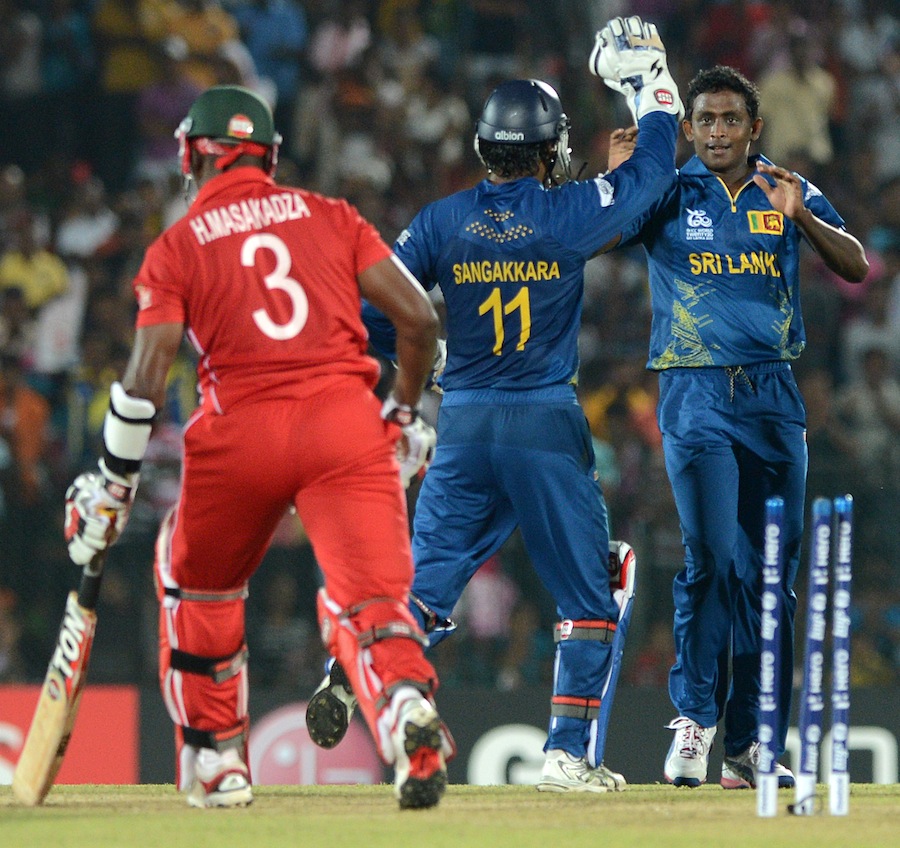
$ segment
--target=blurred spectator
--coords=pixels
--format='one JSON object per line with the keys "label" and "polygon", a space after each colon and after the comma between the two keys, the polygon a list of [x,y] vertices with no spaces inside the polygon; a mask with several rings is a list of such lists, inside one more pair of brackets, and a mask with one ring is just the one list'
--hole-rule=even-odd
{"label": "blurred spectator", "polygon": [[889,309],[892,280],[883,274],[869,284],[859,310],[846,321],[842,329],[842,362],[845,380],[856,381],[862,376],[864,352],[874,347],[880,347],[887,355],[889,372],[900,375],[900,323],[895,323]]}
{"label": "blurred spectator", "polygon": [[272,81],[274,88],[274,114],[275,126],[280,129],[286,144],[291,143],[287,135],[292,130],[294,108],[301,82],[301,71],[306,58],[305,51],[309,35],[305,10],[299,0],[249,0],[234,7],[233,14],[239,25],[241,38],[253,59],[258,73]]}
{"label": "blurred spectator", "polygon": [[521,53],[527,50],[530,32],[527,26],[529,9],[526,0],[462,0],[460,7],[461,48],[467,57],[464,68],[470,87],[470,94],[479,93],[474,99],[483,101],[480,91],[494,77],[509,78],[525,76]]}
{"label": "blurred spectator", "polygon": [[896,40],[900,34],[900,26],[895,11],[893,15],[889,10],[888,5],[876,0],[845,0],[841,4],[847,11],[847,17],[839,26],[841,56],[851,72],[860,76],[877,72],[880,59]]}
{"label": "blurred spectator", "polygon": [[331,76],[342,70],[357,66],[372,43],[372,31],[370,22],[366,14],[366,3],[362,0],[345,0],[341,2],[331,0],[325,4],[325,14],[314,28],[310,39],[308,57],[309,63],[313,70],[322,77]]}
{"label": "blurred spectator", "polygon": [[29,173],[36,169],[46,154],[45,133],[48,123],[43,107],[42,97],[44,89],[41,68],[42,21],[35,12],[10,0],[0,0],[0,103],[4,116],[4,131],[0,136],[0,163],[16,162]]}
{"label": "blurred spectator", "polygon": [[222,44],[217,50],[212,59],[211,65],[215,78],[215,84],[239,85],[258,93],[270,106],[274,106],[277,95],[276,87],[272,80],[259,74],[252,56],[246,46],[237,39],[230,39]]}
{"label": "blurred spectator", "polygon": [[69,286],[68,271],[60,257],[39,243],[35,218],[30,209],[24,208],[17,211],[11,221],[13,235],[12,244],[0,257],[0,289],[15,288],[22,290],[26,305],[33,316],[50,300],[66,292]]}
{"label": "blurred spectator", "polygon": [[900,381],[890,372],[887,352],[878,346],[863,351],[863,369],[861,378],[850,382],[839,390],[836,400],[837,413],[852,435],[853,453],[862,472],[846,486],[858,500],[858,515],[866,517],[858,533],[860,549],[873,557],[881,555],[890,563],[896,564],[900,555],[900,537],[896,525],[897,508],[900,503]]}
{"label": "blurred spectator", "polygon": [[833,497],[847,490],[852,481],[859,479],[860,472],[855,455],[855,444],[852,431],[838,416],[836,411],[834,381],[830,372],[824,368],[816,368],[806,373],[798,382],[807,407],[807,442],[809,454],[809,466],[807,478],[808,501],[817,496]]}
{"label": "blurred spectator", "polygon": [[93,80],[96,59],[89,18],[81,5],[72,0],[47,0],[42,39],[42,71],[45,111],[52,118],[46,122],[47,137],[45,142],[48,148],[67,150],[82,157],[89,152],[82,128],[84,121],[84,112]]}
{"label": "blurred spectator", "polygon": [[136,107],[140,92],[158,79],[157,45],[166,35],[159,0],[97,0],[93,10],[92,24],[100,61],[98,91],[94,110],[86,117],[95,131],[92,141],[93,159],[97,172],[108,190],[115,193],[124,189],[130,180],[136,160],[140,139]]}
{"label": "blurred spectator", "polygon": [[719,2],[708,4],[700,22],[696,45],[701,54],[696,58],[701,66],[726,65],[733,67],[752,78],[754,67],[752,51],[756,37],[768,20],[770,12],[768,3],[749,0],[730,0],[730,2]]}
{"label": "blurred spectator", "polygon": [[188,47],[183,38],[172,36],[163,41],[158,56],[159,77],[140,92],[136,108],[136,115],[141,131],[140,149],[136,169],[137,179],[147,179],[163,185],[171,174],[181,175],[181,167],[177,156],[178,144],[175,138],[175,131],[202,89],[184,72],[184,64],[188,56]]}
{"label": "blurred spectator", "polygon": [[436,68],[440,52],[440,45],[437,39],[423,31],[421,20],[413,15],[407,14],[398,14],[393,16],[379,46],[380,61],[386,73],[399,82],[408,94],[414,93],[422,76],[427,74],[429,68]]}
{"label": "blurred spectator", "polygon": [[0,437],[5,445],[5,451],[10,463],[5,493],[7,506],[18,504],[25,508],[35,505],[41,497],[47,481],[47,470],[45,466],[46,439],[50,408],[45,398],[27,385],[19,361],[14,357],[3,355],[0,359]]}
{"label": "blurred spectator", "polygon": [[818,168],[829,164],[834,156],[829,127],[830,114],[835,102],[835,80],[829,72],[815,64],[811,57],[813,46],[810,29],[803,21],[795,20],[790,31],[788,44],[790,63],[786,68],[768,73],[759,82],[761,106],[760,111],[764,119],[764,136],[767,155],[775,163],[791,169],[801,168],[801,163],[793,164],[797,155],[802,155]]}
{"label": "blurred spectator", "polygon": [[220,82],[216,67],[219,54],[224,45],[239,38],[238,21],[222,7],[218,0],[162,0],[161,13],[167,36],[181,37],[187,46],[188,54],[182,70],[199,88],[204,89]]}
{"label": "blurred spectator", "polygon": [[0,292],[0,354],[14,358],[21,362],[29,362],[33,360],[35,344],[35,320],[26,302],[22,289],[11,285]]}
{"label": "blurred spectator", "polygon": [[21,650],[21,642],[23,630],[17,596],[10,589],[0,587],[0,683],[16,683],[25,681],[25,665]]}
{"label": "blurred spectator", "polygon": [[866,150],[873,159],[874,178],[880,183],[900,177],[900,133],[897,129],[900,124],[900,33],[887,45],[877,58],[879,73],[867,73],[853,85],[850,105],[849,124],[855,127],[865,126],[866,132],[852,139],[853,146]]}
{"label": "blurred spectator", "polygon": [[887,353],[882,346],[875,345],[862,350],[862,369],[860,377],[851,381],[840,389],[836,401],[837,412],[852,434],[856,454],[862,467],[866,484],[875,487],[887,485],[894,489],[900,482],[900,383],[891,372]]}
{"label": "blurred spectator", "polygon": [[763,74],[777,70],[783,70],[790,66],[790,52],[789,45],[791,25],[796,16],[795,3],[790,0],[772,0],[768,5],[768,14],[759,17],[748,38],[746,58],[749,63],[749,73],[744,72],[751,79],[760,79]]}
{"label": "blurred spectator", "polygon": [[0,559],[4,584],[18,595],[26,604],[32,601],[45,581],[35,579],[35,564],[43,562],[39,552],[48,527],[46,500],[48,494],[47,435],[50,407],[46,399],[26,384],[19,362],[13,357],[0,355],[0,497],[3,507],[0,517]]}
{"label": "blurred spectator", "polygon": [[107,245],[116,233],[119,225],[119,219],[108,203],[106,188],[101,180],[95,176],[86,175],[82,181],[76,185],[67,205],[62,212],[62,216],[57,228],[55,245],[58,255],[68,260],[79,261],[93,257]]}
{"label": "blurred spectator", "polygon": [[417,145],[421,156],[421,167],[423,175],[440,173],[441,167],[455,165],[461,161],[470,143],[471,123],[468,107],[464,99],[452,91],[435,69],[427,67],[409,80],[416,82],[406,102],[405,135]]}

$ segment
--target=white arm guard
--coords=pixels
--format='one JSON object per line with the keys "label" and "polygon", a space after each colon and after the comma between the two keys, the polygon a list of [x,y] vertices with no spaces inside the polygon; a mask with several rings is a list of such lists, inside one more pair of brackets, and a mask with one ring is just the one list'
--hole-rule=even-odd
{"label": "white arm guard", "polygon": [[116,475],[124,477],[138,472],[150,438],[153,419],[156,412],[154,404],[149,400],[133,397],[126,393],[120,382],[113,382],[110,391],[110,406],[105,418],[103,431],[105,452],[103,473],[111,472]]}
{"label": "white arm guard", "polygon": [[624,95],[636,124],[645,114],[654,111],[663,111],[682,119],[684,108],[676,85],[667,67],[665,48],[654,24],[643,22],[637,15],[625,19],[620,17],[610,20],[604,28],[597,33],[594,47],[589,60],[590,71],[603,79],[606,85]]}

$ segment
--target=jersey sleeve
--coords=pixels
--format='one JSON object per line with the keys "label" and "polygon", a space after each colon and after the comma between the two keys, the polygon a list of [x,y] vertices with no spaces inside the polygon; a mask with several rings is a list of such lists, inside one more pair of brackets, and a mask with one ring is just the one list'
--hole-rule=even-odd
{"label": "jersey sleeve", "polygon": [[133,282],[133,286],[138,306],[136,324],[137,328],[164,323],[177,323],[186,324],[188,319],[184,292],[178,280],[184,276],[184,270],[178,271],[175,253],[171,250],[168,242],[160,238],[148,248],[143,262]]}
{"label": "jersey sleeve", "polygon": [[383,260],[391,256],[392,250],[382,238],[376,228],[359,213],[357,209],[347,202],[344,210],[348,218],[348,228],[356,233],[355,270],[357,275]]}
{"label": "jersey sleeve", "polygon": [[437,282],[436,272],[434,268],[433,252],[428,234],[437,231],[431,223],[432,209],[430,205],[417,214],[408,227],[400,234],[394,246],[394,252],[410,272],[426,290],[431,291]]}
{"label": "jersey sleeve", "polygon": [[840,229],[844,229],[845,221],[823,194],[814,184],[801,177],[804,203],[809,210],[817,217],[829,224]]}
{"label": "jersey sleeve", "polygon": [[[627,230],[631,232],[647,220],[649,210],[671,186],[675,178],[675,153],[676,123],[673,116],[660,112],[652,112],[641,119],[637,145],[631,157],[613,171],[590,180],[562,186],[553,211],[553,223],[561,243],[565,244],[586,259],[593,255],[598,249]],[[572,202],[571,192],[577,192],[577,198]]]}

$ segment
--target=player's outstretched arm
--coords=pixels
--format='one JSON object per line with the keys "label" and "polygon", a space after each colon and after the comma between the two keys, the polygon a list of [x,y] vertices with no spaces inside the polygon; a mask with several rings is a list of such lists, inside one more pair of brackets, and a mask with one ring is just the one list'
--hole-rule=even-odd
{"label": "player's outstretched arm", "polygon": [[183,326],[172,322],[138,329],[133,350],[122,382],[114,382],[110,391],[110,405],[104,423],[104,452],[98,463],[99,470],[80,474],[66,492],[64,533],[71,561],[80,566],[91,565],[121,534],[128,520],[137,489],[141,464],[150,436],[156,412],[164,403],[166,376],[182,340]]}
{"label": "player's outstretched arm", "polygon": [[781,212],[798,226],[813,247],[832,271],[850,282],[861,282],[868,275],[869,265],[863,246],[857,238],[848,232],[833,226],[818,217],[804,205],[802,183],[797,175],[781,167],[757,162],[757,173],[753,177],[754,182],[763,190],[775,210]]}
{"label": "player's outstretched arm", "polygon": [[396,357],[397,371],[393,391],[396,402],[415,408],[418,403],[427,378],[431,372],[435,359],[437,331],[439,326],[438,316],[426,292],[398,258],[392,256],[373,265],[358,276],[363,297],[390,320],[396,330]]}
{"label": "player's outstretched arm", "polygon": [[406,487],[417,474],[431,463],[436,442],[435,430],[419,416],[417,408],[426,379],[434,366],[437,347],[438,316],[424,289],[395,255],[366,269],[358,278],[364,299],[386,315],[396,329],[396,374],[393,389],[382,407],[382,417],[400,426],[403,437],[398,447],[401,480]]}
{"label": "player's outstretched arm", "polygon": [[684,117],[684,109],[676,84],[668,69],[665,48],[654,24],[644,22],[637,16],[612,18],[596,35],[594,47],[589,59],[589,67],[592,73],[602,78],[607,86],[623,94],[636,123],[645,115],[653,111],[662,111],[680,118]]}

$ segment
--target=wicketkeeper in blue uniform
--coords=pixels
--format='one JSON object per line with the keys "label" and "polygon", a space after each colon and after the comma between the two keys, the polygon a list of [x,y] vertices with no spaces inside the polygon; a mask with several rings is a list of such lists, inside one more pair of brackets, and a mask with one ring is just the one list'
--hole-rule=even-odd
{"label": "wicketkeeper in blue uniform", "polygon": [[[399,237],[394,252],[428,290],[439,284],[446,307],[447,358],[435,456],[419,490],[414,519],[413,555],[416,566],[413,605],[433,645],[449,632],[451,612],[472,575],[519,527],[532,564],[557,605],[559,617],[551,717],[540,791],[602,792],[625,788],[625,778],[602,764],[603,744],[624,631],[609,575],[610,545],[606,506],[599,486],[590,433],[575,392],[585,264],[668,188],[674,177],[674,144],[681,99],[666,66],[665,51],[654,26],[634,17],[612,20],[597,36],[590,67],[628,98],[640,126],[640,139],[629,161],[605,176],[556,186],[552,173],[557,166],[569,177],[568,121],[555,90],[538,80],[513,80],[499,85],[487,99],[476,129],[476,149],[489,174],[479,185],[426,206]],[[332,670],[309,705],[307,724],[315,740],[346,703],[346,688]],[[631,554],[627,545],[613,554]]]}
{"label": "wicketkeeper in blue uniform", "polygon": [[[700,72],[689,85],[683,131],[696,150],[663,198],[623,232],[622,244],[642,242],[648,257],[653,316],[648,367],[659,372],[660,395],[658,413],[667,470],[679,514],[685,549],[685,566],[674,579],[676,661],[670,673],[669,692],[679,716],[668,726],[676,732],[664,766],[666,780],[678,786],[698,786],[706,780],[708,755],[719,720],[724,716],[725,754],[721,783],[726,789],[755,786],[760,658],[760,606],[765,500],[777,494],[785,500],[783,605],[779,752],[783,754],[790,713],[796,597],[792,589],[799,565],[807,465],[805,409],[790,366],[805,347],[798,274],[801,239],[810,243],[831,270],[850,282],[861,282],[869,269],[861,243],[844,229],[844,221],[814,185],[759,156],[747,157],[762,128],[757,88],[734,69],[722,66]],[[792,772],[779,764],[779,786],[794,786]]]}

